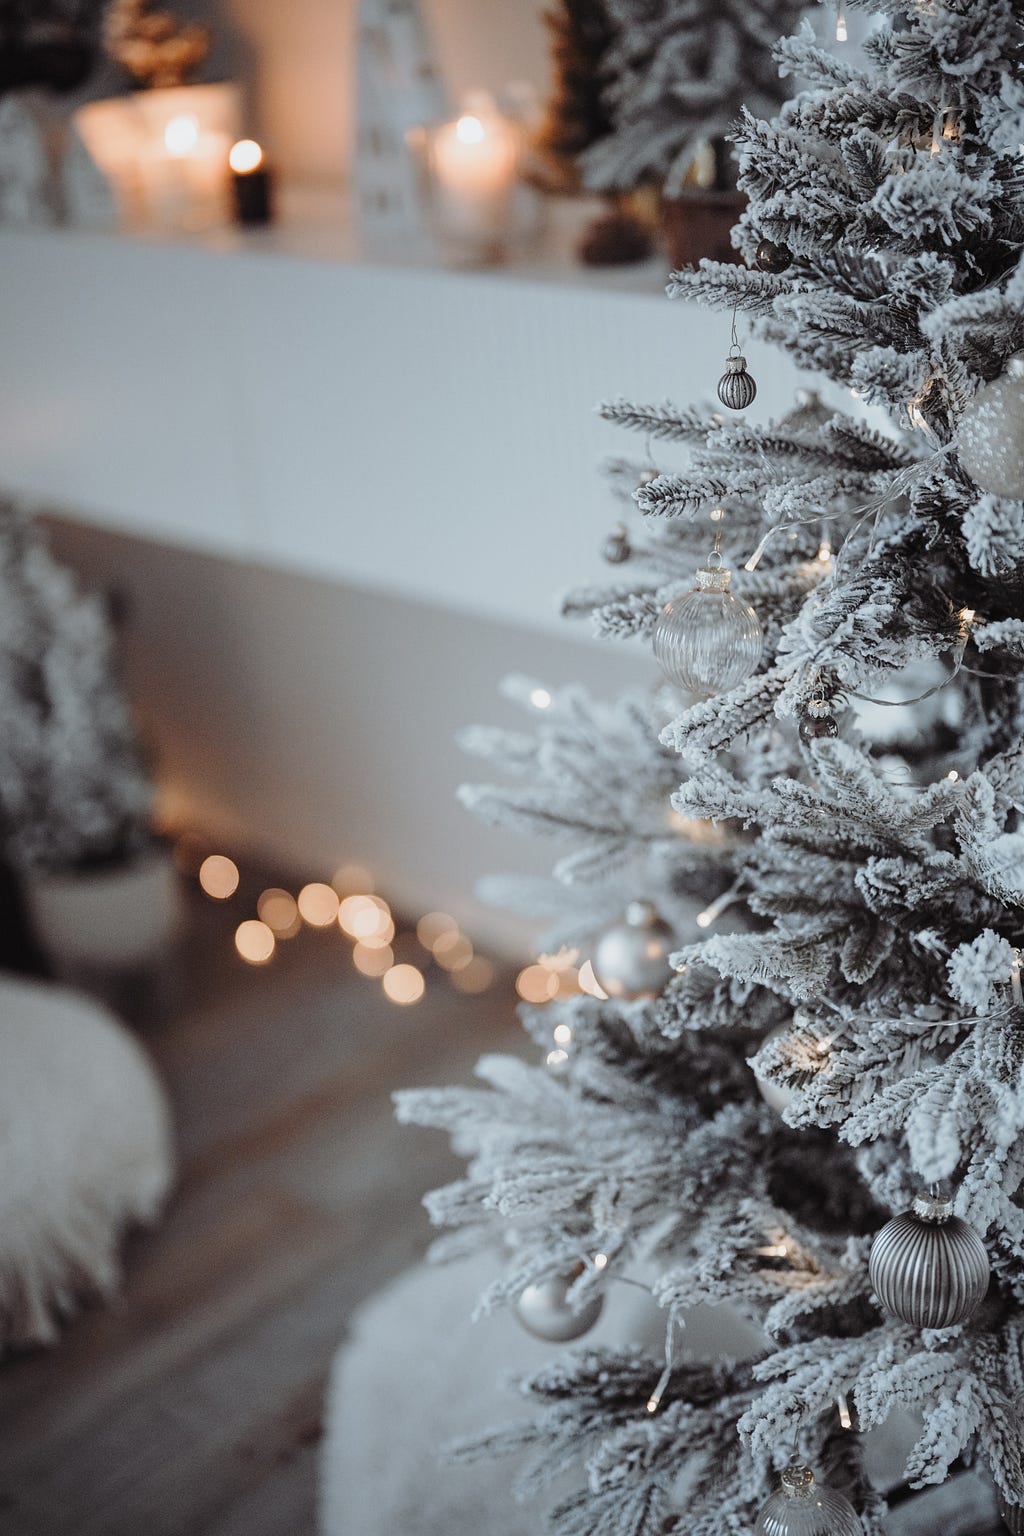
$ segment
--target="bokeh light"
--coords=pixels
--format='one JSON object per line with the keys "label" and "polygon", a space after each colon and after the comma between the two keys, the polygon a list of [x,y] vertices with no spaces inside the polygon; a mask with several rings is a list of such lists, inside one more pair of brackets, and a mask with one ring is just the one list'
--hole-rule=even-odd
{"label": "bokeh light", "polygon": [[263,159],[263,152],[260,146],[256,141],[249,139],[244,139],[236,142],[229,152],[229,167],[236,173],[250,173],[259,167]]}
{"label": "bokeh light", "polygon": [[448,933],[458,933],[458,925],[455,919],[445,912],[432,911],[422,916],[416,926],[417,938],[425,950],[432,951],[436,942]]}
{"label": "bokeh light", "polygon": [[199,121],[193,114],[180,114],[170,119],[166,124],[164,130],[164,141],[166,149],[171,156],[178,158],[186,156],[196,149],[199,138]]}
{"label": "bokeh light", "polygon": [[239,872],[235,863],[228,856],[213,854],[205,858],[200,866],[198,876],[201,887],[208,896],[216,900],[226,900],[236,891],[239,883]]}
{"label": "bokeh light", "polygon": [[433,955],[438,965],[448,971],[454,973],[466,968],[473,959],[473,947],[471,941],[463,934],[457,932],[442,934],[433,945]]}
{"label": "bokeh light", "polygon": [[521,998],[527,1002],[540,1004],[553,998],[558,990],[558,975],[537,963],[524,968],[516,978],[516,990]]}
{"label": "bokeh light", "polygon": [[281,888],[268,888],[262,892],[257,901],[257,910],[259,918],[270,928],[278,939],[292,937],[299,931],[301,926],[297,902],[289,892]]}
{"label": "bokeh light", "polygon": [[358,941],[354,947],[352,956],[355,966],[363,975],[376,978],[384,976],[394,965],[394,952],[388,944],[372,947]]}
{"label": "bokeh light", "polygon": [[494,966],[488,959],[475,955],[464,967],[451,973],[451,982],[459,991],[469,995],[476,995],[484,992],[490,988],[494,981]]}
{"label": "bokeh light", "polygon": [[388,998],[397,1004],[406,1005],[415,1003],[424,995],[425,983],[423,975],[417,967],[407,964],[400,964],[391,967],[384,975],[382,983],[383,989]]}
{"label": "bokeh light", "polygon": [[274,933],[267,924],[260,920],[250,919],[242,922],[236,930],[235,937],[236,950],[243,960],[252,965],[258,965],[267,963],[274,953],[275,945]]}
{"label": "bokeh light", "polygon": [[338,916],[339,906],[338,896],[332,886],[322,882],[311,882],[300,890],[297,900],[297,906],[303,920],[311,927],[324,928],[331,926]]}
{"label": "bokeh light", "polygon": [[591,962],[587,960],[579,969],[578,978],[580,989],[585,993],[600,1000],[608,1000],[608,995],[597,981]]}

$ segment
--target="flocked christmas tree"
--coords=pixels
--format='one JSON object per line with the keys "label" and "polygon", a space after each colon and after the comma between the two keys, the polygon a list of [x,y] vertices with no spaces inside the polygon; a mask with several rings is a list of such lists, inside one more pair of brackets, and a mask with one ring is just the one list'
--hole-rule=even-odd
{"label": "flocked christmas tree", "polygon": [[101,598],[78,592],[70,573],[52,558],[26,509],[9,497],[0,495],[0,853],[19,872],[83,869],[127,861],[149,845],[152,794],[126,699],[114,663],[111,628]]}
{"label": "flocked christmas tree", "polygon": [[[643,1350],[577,1346],[521,1385],[535,1414],[513,1429],[483,1434],[462,1456],[528,1450],[527,1493],[574,1469],[577,1484],[550,1517],[561,1536],[884,1531],[885,1504],[863,1469],[863,1435],[900,1408],[920,1417],[905,1473],[913,1486],[942,1483],[962,1458],[992,1476],[1009,1530],[1024,1530],[1024,1019],[1018,961],[1024,934],[1024,357],[1024,101],[1022,7],[1014,0],[873,0],[883,19],[857,68],[816,47],[808,30],[780,46],[781,63],[808,85],[772,122],[745,115],[736,136],[749,207],[736,236],[748,266],[711,265],[673,277],[670,293],[742,313],[754,331],[889,415],[886,432],[809,400],[767,428],[693,409],[612,402],[606,417],[688,454],[682,471],[633,477],[643,532],[611,541],[618,581],[572,595],[568,612],[592,612],[605,635],[652,635],[669,675],[705,696],[667,715],[657,691],[605,707],[570,689],[554,697],[533,733],[473,731],[467,744],[521,781],[465,794],[483,816],[570,843],[552,879],[505,893],[556,917],[552,940],[587,945],[606,998],[587,996],[522,1010],[546,1063],[486,1058],[483,1088],[413,1092],[399,1102],[404,1118],[447,1129],[470,1162],[466,1178],[428,1199],[452,1253],[500,1238],[487,1305],[512,1304],[552,1339],[583,1335],[606,1289],[640,1274],[665,1314],[669,1363]],[[672,1336],[697,1302],[731,1303],[764,1328],[760,1356],[710,1367],[680,1361]],[[883,752],[858,725],[869,709],[908,721]],[[721,381],[722,403],[746,399],[749,376],[737,359]]]}
{"label": "flocked christmas tree", "polygon": [[614,128],[595,142],[583,161],[587,185],[604,190],[632,190],[646,181],[663,187],[670,197],[678,193],[699,145],[717,145],[713,174],[721,186],[730,172],[723,141],[744,103],[758,115],[774,110],[784,97],[772,51],[777,39],[794,25],[805,6],[802,0],[605,0],[614,40],[602,52],[602,68],[607,80],[603,98]]}

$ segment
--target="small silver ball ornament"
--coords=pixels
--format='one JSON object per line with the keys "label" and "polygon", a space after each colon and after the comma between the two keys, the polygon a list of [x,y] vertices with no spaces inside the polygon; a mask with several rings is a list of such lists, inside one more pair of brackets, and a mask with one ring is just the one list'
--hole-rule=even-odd
{"label": "small silver ball ornament", "polygon": [[591,957],[592,969],[599,984],[610,998],[630,1001],[658,996],[674,973],[668,957],[678,946],[673,931],[649,901],[636,901],[629,904],[622,919],[605,930],[596,941]]}
{"label": "small silver ball ornament", "polygon": [[1003,374],[977,391],[963,415],[956,443],[960,464],[983,492],[1014,499],[1024,499],[1024,352],[1011,357]]}
{"label": "small silver ball ornament", "polygon": [[718,381],[717,392],[721,403],[731,410],[738,411],[747,408],[755,399],[757,391],[756,382],[747,371],[746,360],[742,355],[730,355],[726,361],[726,371]]}
{"label": "small silver ball ornament", "polygon": [[515,1304],[517,1318],[526,1331],[543,1340],[558,1343],[569,1342],[586,1334],[596,1323],[603,1309],[604,1299],[602,1294],[595,1295],[579,1311],[573,1310],[567,1299],[568,1291],[582,1271],[578,1266],[567,1274],[555,1276],[525,1288]]}
{"label": "small silver ball ornament", "polygon": [[740,685],[757,669],[763,650],[763,632],[754,608],[728,590],[732,572],[721,566],[710,565],[696,570],[696,587],[665,605],[656,621],[652,637],[653,651],[667,678],[678,686],[701,697],[710,697]]}
{"label": "small silver ball ornament", "polygon": [[610,564],[618,564],[626,562],[631,557],[631,548],[626,528],[623,524],[618,524],[608,536],[602,548],[602,554],[605,561]]}
{"label": "small silver ball ornament", "polygon": [[971,1319],[987,1293],[991,1264],[984,1243],[973,1226],[953,1214],[951,1201],[931,1196],[919,1196],[911,1210],[893,1218],[880,1229],[873,1241],[868,1262],[871,1285],[884,1310],[913,1326],[924,1329],[952,1327]]}
{"label": "small silver ball ornament", "polygon": [[795,1463],[781,1473],[781,1486],[763,1506],[754,1529],[755,1536],[863,1536],[864,1528],[852,1504],[845,1495],[816,1481],[810,1468]]}

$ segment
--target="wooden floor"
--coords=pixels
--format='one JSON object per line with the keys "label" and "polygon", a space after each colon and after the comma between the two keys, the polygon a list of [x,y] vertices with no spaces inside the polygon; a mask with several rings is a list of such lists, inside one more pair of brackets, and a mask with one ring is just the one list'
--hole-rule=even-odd
{"label": "wooden floor", "polygon": [[174,1104],[180,1161],[179,1185],[161,1227],[128,1242],[124,1293],[109,1309],[94,1309],[73,1323],[57,1350],[9,1359],[0,1369],[0,1533],[17,1536],[312,1536],[316,1522],[316,1466],[324,1385],[330,1362],[354,1306],[422,1252],[430,1231],[419,1198],[458,1170],[441,1137],[395,1126],[388,1097],[395,1086],[465,1079],[482,1050],[522,1044],[512,1016],[512,977],[503,974],[486,998],[464,998],[436,971],[420,1004],[401,1009],[384,1000],[379,984],[357,976],[338,931],[298,935],[263,969],[248,969],[234,955],[230,935],[240,915],[194,897],[185,956],[162,999],[135,1000],[136,1028],[158,1063]]}

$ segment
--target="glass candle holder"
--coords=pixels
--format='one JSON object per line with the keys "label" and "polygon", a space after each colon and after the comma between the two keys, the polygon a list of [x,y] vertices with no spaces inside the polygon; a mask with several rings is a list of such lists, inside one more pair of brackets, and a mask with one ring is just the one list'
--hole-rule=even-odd
{"label": "glass candle holder", "polygon": [[505,261],[514,238],[513,203],[521,157],[523,137],[521,125],[500,112],[490,98],[478,95],[468,99],[465,111],[453,120],[412,129],[408,139],[417,161],[426,224],[446,260],[457,265],[489,265]]}
{"label": "glass candle holder", "polygon": [[229,149],[240,133],[240,97],[237,85],[224,83],[141,90],[126,96],[92,102],[78,109],[74,120],[89,151],[112,185],[123,227],[134,232],[167,231],[199,231],[225,224],[230,217]]}

